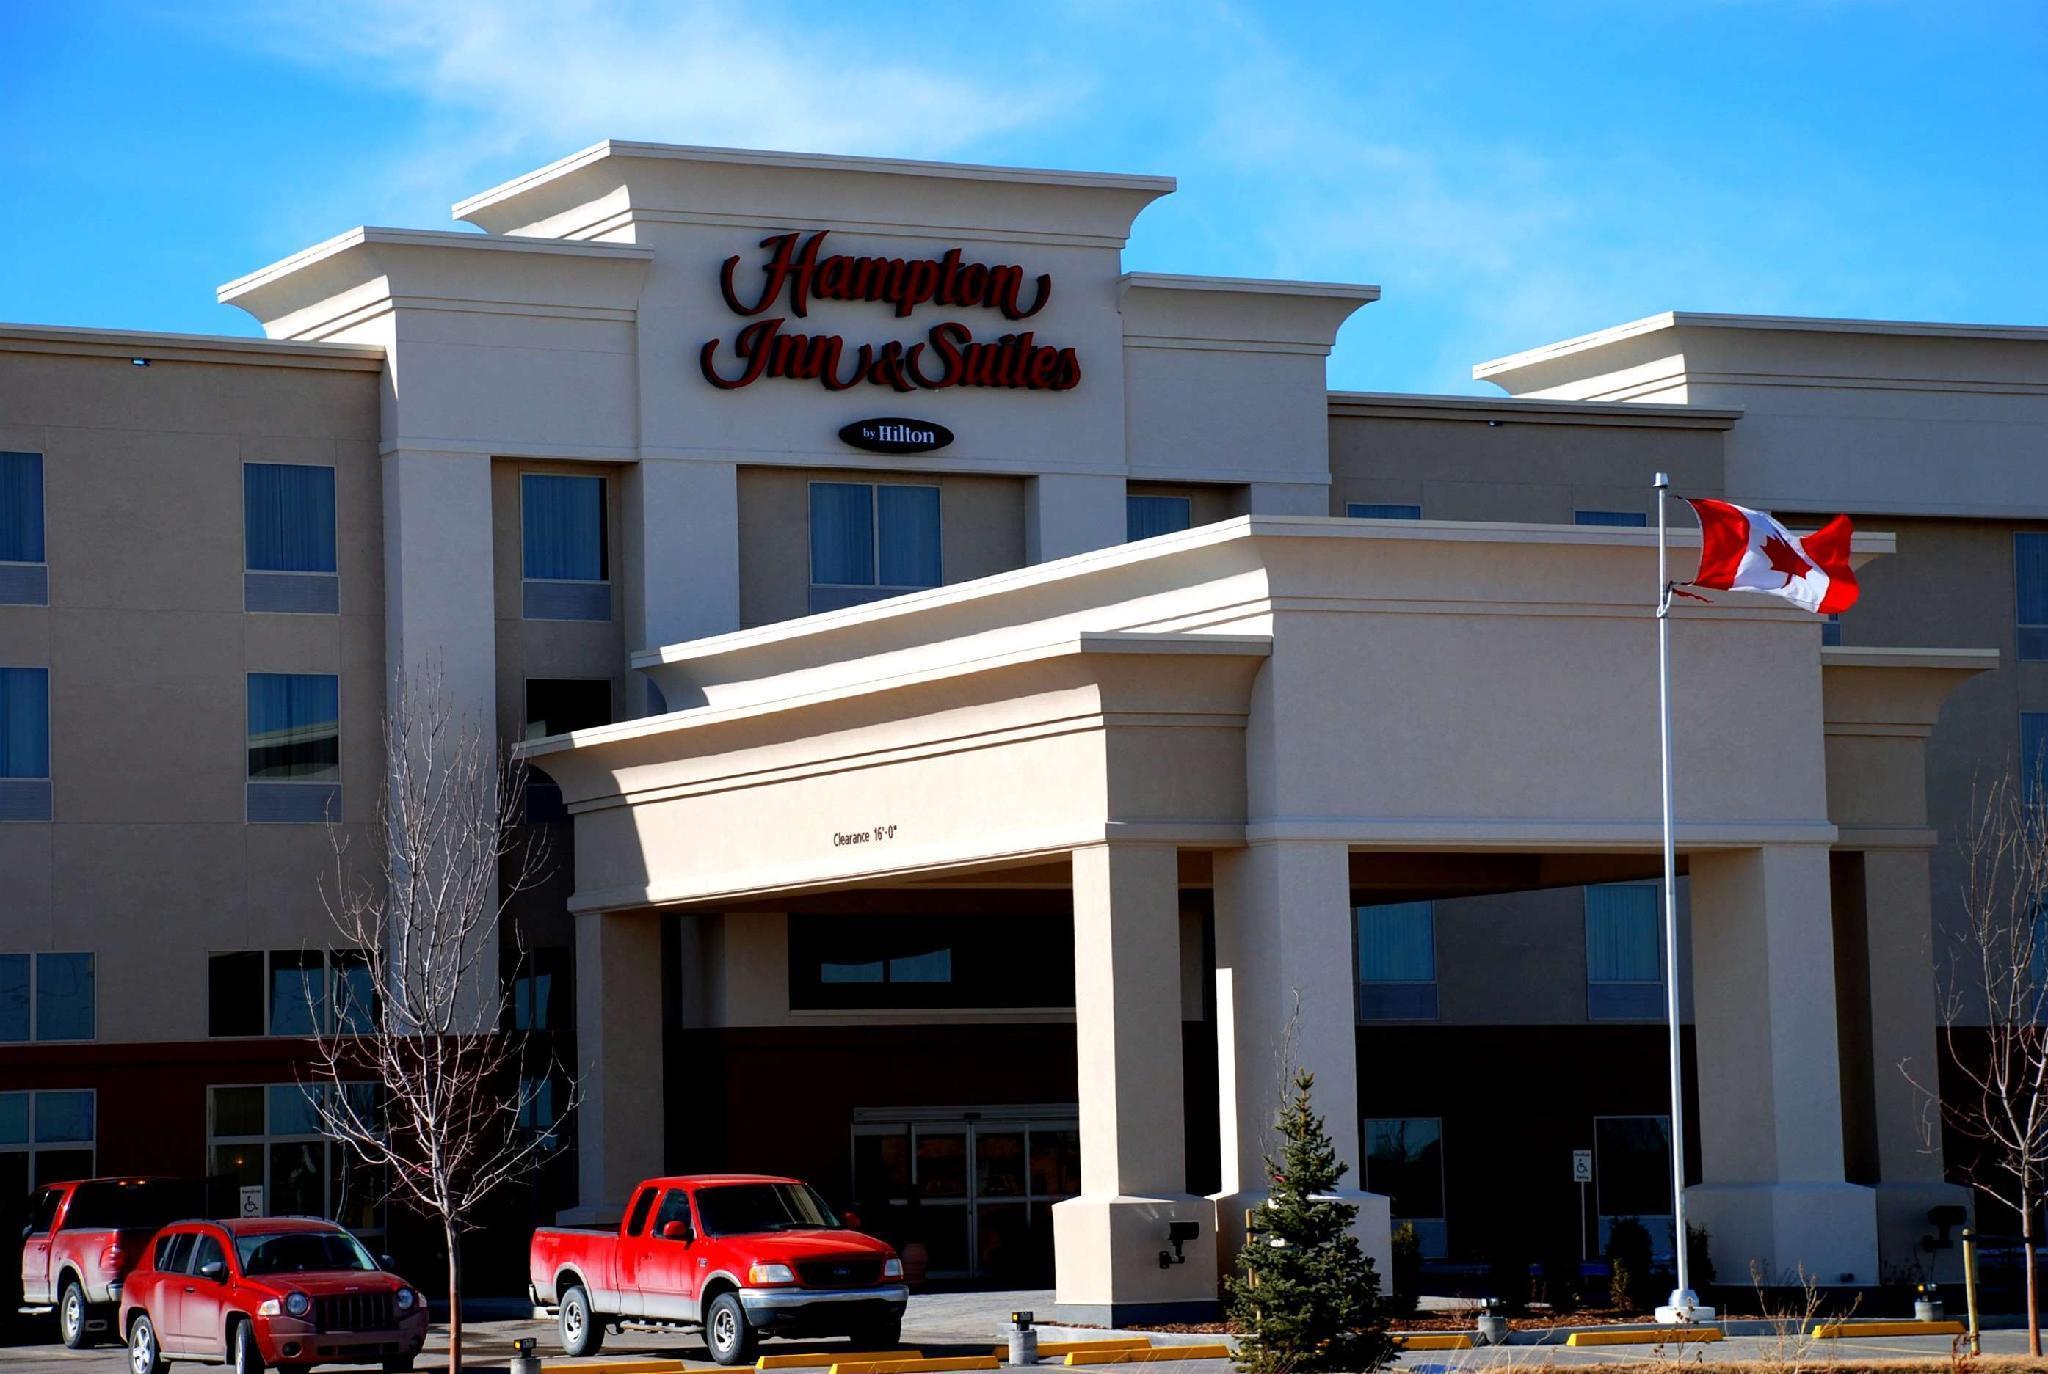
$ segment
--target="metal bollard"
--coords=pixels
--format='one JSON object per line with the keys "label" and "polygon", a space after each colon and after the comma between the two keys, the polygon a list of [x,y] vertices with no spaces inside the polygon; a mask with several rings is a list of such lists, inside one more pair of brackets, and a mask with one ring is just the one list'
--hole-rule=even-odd
{"label": "metal bollard", "polygon": [[1965,1228],[1961,1235],[1965,1280],[1967,1315],[1967,1337],[1972,1356],[1981,1354],[1975,1234],[1971,1229]]}
{"label": "metal bollard", "polygon": [[513,1343],[514,1354],[509,1363],[509,1374],[541,1374],[541,1362],[535,1352],[538,1340],[531,1337],[515,1339]]}
{"label": "metal bollard", "polygon": [[1011,1312],[1011,1322],[1007,1332],[1009,1351],[1007,1363],[1014,1366],[1027,1366],[1036,1364],[1038,1360],[1038,1334],[1033,1326],[1034,1314],[1029,1311]]}

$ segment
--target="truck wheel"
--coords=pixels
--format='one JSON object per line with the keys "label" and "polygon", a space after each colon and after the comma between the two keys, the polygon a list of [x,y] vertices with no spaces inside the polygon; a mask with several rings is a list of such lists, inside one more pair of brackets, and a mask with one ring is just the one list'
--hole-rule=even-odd
{"label": "truck wheel", "polygon": [[724,1367],[752,1362],[757,1336],[747,1319],[743,1306],[735,1292],[722,1292],[714,1299],[705,1312],[704,1330],[707,1347],[714,1361]]}
{"label": "truck wheel", "polygon": [[67,1348],[74,1350],[84,1349],[92,1343],[88,1328],[89,1313],[82,1287],[75,1279],[68,1278],[64,1281],[58,1304],[60,1337]]}
{"label": "truck wheel", "polygon": [[144,1313],[135,1318],[129,1334],[129,1362],[131,1374],[164,1374],[170,1367],[170,1362],[162,1358],[155,1331],[149,1317]]}
{"label": "truck wheel", "polygon": [[231,1330],[230,1337],[231,1366],[235,1374],[264,1374],[265,1365],[250,1322],[244,1319],[237,1322]]}
{"label": "truck wheel", "polygon": [[560,1343],[566,1356],[583,1357],[597,1353],[603,1342],[604,1332],[602,1320],[591,1311],[588,1294],[581,1285],[573,1285],[562,1295],[559,1305],[559,1321]]}

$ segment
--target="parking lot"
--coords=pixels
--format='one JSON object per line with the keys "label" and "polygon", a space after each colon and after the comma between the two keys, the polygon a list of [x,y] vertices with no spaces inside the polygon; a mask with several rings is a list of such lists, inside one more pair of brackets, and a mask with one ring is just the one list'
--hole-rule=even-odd
{"label": "parking lot", "polygon": [[[1546,1342],[1466,1351],[1405,1353],[1399,1366],[1423,1374],[1544,1367],[1758,1361],[1782,1366],[1785,1354],[1776,1335],[1741,1334],[1709,1345],[1567,1348],[1561,1333]],[[998,1343],[998,1331],[1013,1309],[1050,1314],[1053,1295],[1045,1291],[916,1295],[911,1301],[904,1325],[904,1344],[932,1354],[988,1354]],[[54,1325],[31,1326],[0,1348],[0,1374],[126,1374],[125,1351],[112,1344],[74,1353],[57,1342]],[[1808,1368],[1892,1361],[1947,1363],[1954,1347],[1950,1337],[1881,1337],[1811,1343],[1805,1362]],[[465,1367],[503,1370],[512,1358],[515,1339],[538,1338],[538,1352],[549,1366],[562,1364],[552,1324],[526,1319],[474,1320],[465,1327]],[[633,1333],[610,1336],[596,1363],[637,1361],[657,1357],[679,1360],[690,1369],[716,1370],[695,1336]],[[1985,1355],[2024,1355],[2024,1331],[2007,1328],[1983,1333]],[[842,1341],[764,1343],[763,1354],[846,1349]],[[445,1329],[437,1326],[419,1366],[424,1370],[446,1367]],[[1219,1374],[1229,1366],[1218,1360],[1168,1361],[1164,1369],[1198,1369],[1201,1374]],[[1216,1340],[1214,1336],[1144,1333],[1159,1345]],[[1101,1336],[1106,1332],[1065,1328],[1074,1337]],[[1063,1329],[1047,1327],[1048,1340]]]}

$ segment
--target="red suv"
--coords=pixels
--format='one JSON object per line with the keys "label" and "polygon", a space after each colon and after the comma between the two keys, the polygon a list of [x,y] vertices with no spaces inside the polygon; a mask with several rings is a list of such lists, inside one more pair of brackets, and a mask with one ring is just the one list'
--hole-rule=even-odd
{"label": "red suv", "polygon": [[123,1295],[121,1330],[127,1340],[132,1374],[155,1374],[175,1360],[233,1364],[238,1374],[259,1374],[270,1363],[297,1369],[320,1363],[380,1363],[389,1374],[409,1370],[425,1340],[428,1322],[423,1298],[399,1277],[384,1271],[355,1238],[334,1223],[303,1217],[175,1223],[157,1234],[148,1256],[129,1276]]}

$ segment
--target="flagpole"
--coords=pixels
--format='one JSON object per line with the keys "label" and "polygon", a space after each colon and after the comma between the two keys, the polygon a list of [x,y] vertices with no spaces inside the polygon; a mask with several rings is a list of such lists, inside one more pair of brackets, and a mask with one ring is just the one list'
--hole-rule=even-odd
{"label": "flagpole", "polygon": [[1670,481],[1667,472],[1655,475],[1658,512],[1658,646],[1666,1010],[1668,1030],[1673,1224],[1675,1286],[1666,1305],[1656,1310],[1657,1321],[1669,1324],[1685,1323],[1713,1313],[1701,1307],[1690,1283],[1687,1224],[1685,1211],[1684,1122],[1675,858],[1669,633],[1672,586],[1668,573],[1667,514]]}

